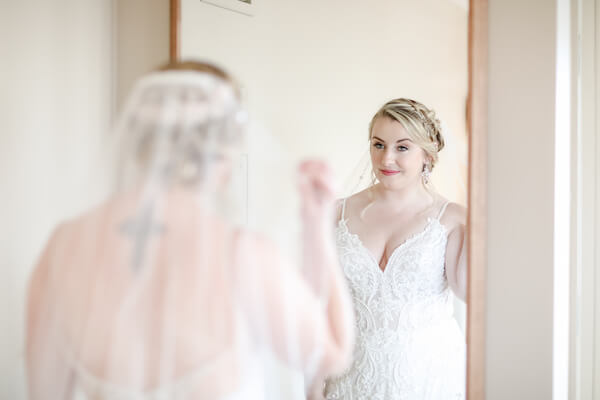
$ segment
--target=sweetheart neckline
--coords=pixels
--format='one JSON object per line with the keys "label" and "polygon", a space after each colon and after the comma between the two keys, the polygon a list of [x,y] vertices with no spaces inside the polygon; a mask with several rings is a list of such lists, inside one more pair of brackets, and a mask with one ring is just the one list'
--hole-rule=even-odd
{"label": "sweetheart neckline", "polygon": [[372,252],[365,246],[358,234],[350,232],[347,225],[347,219],[340,219],[338,223],[338,229],[343,227],[345,232],[349,237],[353,238],[369,257],[378,271],[383,275],[387,271],[391,261],[398,252],[398,251],[422,236],[433,226],[433,222],[437,222],[437,224],[446,234],[447,228],[436,218],[428,217],[425,225],[422,230],[416,232],[409,236],[393,249],[383,269],[380,266]]}

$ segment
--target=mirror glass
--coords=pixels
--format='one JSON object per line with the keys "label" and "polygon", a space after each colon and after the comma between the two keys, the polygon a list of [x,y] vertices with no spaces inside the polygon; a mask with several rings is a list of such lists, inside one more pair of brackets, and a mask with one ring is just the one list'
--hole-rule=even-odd
{"label": "mirror glass", "polygon": [[[434,110],[440,121],[446,144],[431,175],[432,187],[450,201],[466,205],[467,187],[467,154],[466,109],[468,89],[468,2],[464,0],[426,0],[417,2],[402,0],[363,1],[221,0],[180,0],[179,57],[207,60],[224,67],[239,81],[244,102],[249,114],[280,142],[286,155],[294,160],[315,156],[327,160],[342,183],[340,197],[351,194],[345,185],[365,160],[369,161],[369,124],[376,111],[387,101],[397,98],[412,98]],[[454,299],[454,316],[464,336],[466,308],[463,301]],[[275,170],[268,179],[275,183],[279,179]],[[247,168],[252,169],[253,159],[249,158]]]}

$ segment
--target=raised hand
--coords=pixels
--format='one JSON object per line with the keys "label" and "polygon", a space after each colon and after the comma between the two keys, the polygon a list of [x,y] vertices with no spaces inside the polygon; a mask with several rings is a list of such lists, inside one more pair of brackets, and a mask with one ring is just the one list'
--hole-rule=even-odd
{"label": "raised hand", "polygon": [[318,160],[306,160],[301,163],[298,170],[298,184],[301,197],[301,209],[303,218],[313,219],[314,218],[323,219],[324,223],[332,220],[331,216],[334,208],[335,192],[335,188],[333,174],[329,166],[324,161]]}

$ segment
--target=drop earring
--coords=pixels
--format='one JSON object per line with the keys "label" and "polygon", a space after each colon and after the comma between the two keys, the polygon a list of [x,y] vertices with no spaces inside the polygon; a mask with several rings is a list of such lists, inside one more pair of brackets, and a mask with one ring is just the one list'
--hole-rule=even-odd
{"label": "drop earring", "polygon": [[421,174],[422,180],[424,185],[427,185],[430,181],[431,169],[430,164],[426,163],[425,165],[424,163],[423,169]]}

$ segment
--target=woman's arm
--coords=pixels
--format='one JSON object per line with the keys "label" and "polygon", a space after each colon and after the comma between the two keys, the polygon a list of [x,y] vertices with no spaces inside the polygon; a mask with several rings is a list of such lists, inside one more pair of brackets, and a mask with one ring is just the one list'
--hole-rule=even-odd
{"label": "woman's arm", "polygon": [[340,267],[334,241],[333,218],[337,211],[341,212],[341,202],[337,201],[337,208],[334,199],[333,177],[329,168],[325,163],[318,161],[306,161],[300,165],[299,189],[302,198],[303,244],[303,270],[305,278],[315,295],[324,303],[327,319],[327,330],[326,352],[323,357],[322,374],[334,374],[344,369],[350,361],[354,340],[354,322],[352,305],[348,289]]}
{"label": "woman's arm", "polygon": [[467,278],[467,247],[466,224],[466,209],[456,204],[450,204],[444,217],[452,227],[449,233],[447,242],[445,263],[446,273],[449,285],[457,297],[466,302]]}
{"label": "woman's arm", "polygon": [[[248,235],[238,238],[238,246],[236,251],[241,262],[236,290],[237,296],[251,326],[257,341],[273,349],[280,358],[290,364],[318,376],[334,374],[346,367],[350,360],[354,337],[353,315],[350,300],[342,277],[336,263],[328,264],[326,255],[319,256],[317,248],[310,258],[321,265],[324,270],[318,272],[318,278],[313,274],[301,273],[285,260],[274,244],[263,238]],[[320,241],[320,235],[314,232],[311,240]]]}
{"label": "woman's arm", "polygon": [[246,235],[246,240],[240,240],[239,255],[244,264],[254,263],[257,268],[242,267],[244,271],[254,271],[245,275],[239,285],[244,294],[242,304],[251,318],[258,340],[267,340],[266,345],[271,346],[282,359],[305,370],[316,379],[342,371],[350,362],[354,341],[354,329],[352,305],[345,281],[340,269],[334,244],[332,217],[334,204],[328,172],[323,164],[313,162],[301,165],[300,190],[302,198],[303,244],[302,271],[298,271],[285,261],[271,241]]}
{"label": "woman's arm", "polygon": [[30,278],[27,294],[26,325],[26,362],[29,398],[33,400],[53,398],[63,398],[67,395],[66,390],[70,372],[62,353],[60,344],[56,340],[58,333],[58,323],[56,311],[54,307],[56,291],[52,291],[51,284],[51,267],[52,257],[55,252],[61,230],[60,228],[53,233],[42,254]]}

